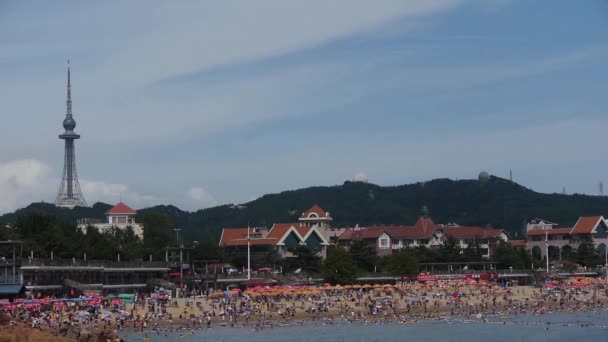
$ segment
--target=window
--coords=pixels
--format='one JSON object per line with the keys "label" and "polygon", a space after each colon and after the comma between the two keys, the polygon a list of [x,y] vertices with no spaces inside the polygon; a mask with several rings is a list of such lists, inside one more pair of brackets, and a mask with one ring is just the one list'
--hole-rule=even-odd
{"label": "window", "polygon": [[381,238],[383,239],[380,239],[380,247],[383,248],[387,248],[389,243],[389,240],[385,238]]}

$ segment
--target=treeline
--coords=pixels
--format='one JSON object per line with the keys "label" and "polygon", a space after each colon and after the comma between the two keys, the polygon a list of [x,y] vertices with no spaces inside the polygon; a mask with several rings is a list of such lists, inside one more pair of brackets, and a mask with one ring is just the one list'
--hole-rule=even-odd
{"label": "treeline", "polygon": [[[581,215],[604,215],[608,209],[608,197],[602,196],[547,194],[538,193],[505,179],[490,177],[489,181],[439,179],[407,185],[382,187],[373,184],[346,182],[339,186],[313,187],[267,195],[239,206],[225,205],[192,212],[183,211],[173,206],[157,206],[139,210],[140,215],[161,214],[166,216],[176,228],[181,229],[180,234],[187,241],[218,241],[223,227],[270,226],[277,222],[296,222],[302,213],[316,203],[330,212],[335,227],[378,224],[414,224],[420,214],[420,207],[427,206],[430,210],[431,216],[436,223],[457,223],[461,225],[471,225],[484,226],[488,224],[507,230],[513,239],[523,239],[525,223],[536,217],[556,222],[565,227],[572,226]],[[56,216],[63,221],[73,222],[81,218],[102,218],[110,205],[98,203],[91,208],[58,209],[52,204],[36,203],[15,212],[0,217],[0,222],[15,223],[18,216],[34,211],[44,212]]]}
{"label": "treeline", "polygon": [[[53,258],[82,259],[86,256],[87,260],[117,260],[119,254],[121,260],[149,260],[150,256],[155,260],[164,260],[166,247],[173,247],[177,245],[176,236],[173,231],[174,223],[164,214],[153,213],[139,214],[136,219],[144,225],[144,239],[139,238],[130,226],[123,230],[117,229],[105,232],[101,232],[94,228],[88,227],[83,230],[77,228],[75,223],[59,219],[54,215],[37,211],[33,211],[18,216],[13,225],[0,225],[0,241],[6,241],[10,240],[23,242],[24,257],[28,256],[33,252],[35,258],[50,258],[52,253]],[[219,258],[219,251],[215,243],[209,241],[196,244],[189,243],[187,247],[191,248],[192,258]],[[2,256],[9,257],[8,249],[4,249]]]}

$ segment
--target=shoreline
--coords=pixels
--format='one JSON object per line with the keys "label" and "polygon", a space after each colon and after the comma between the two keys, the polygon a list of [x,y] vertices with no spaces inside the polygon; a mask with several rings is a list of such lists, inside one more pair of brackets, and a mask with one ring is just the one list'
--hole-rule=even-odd
{"label": "shoreline", "polygon": [[140,297],[134,304],[123,304],[118,307],[102,306],[97,314],[77,318],[76,311],[54,311],[29,314],[24,310],[13,312],[12,320],[28,324],[30,329],[57,335],[67,335],[71,340],[96,341],[93,336],[101,336],[115,341],[117,337],[140,334],[145,337],[178,334],[183,337],[218,327],[237,329],[247,329],[255,332],[278,327],[353,324],[367,324],[408,325],[431,321],[497,323],[496,318],[502,319],[504,324],[514,317],[529,315],[540,317],[546,314],[561,313],[581,313],[608,309],[608,296],[606,284],[598,284],[579,289],[555,290],[522,286],[503,288],[494,285],[439,282],[429,284],[413,283],[409,284],[380,286],[366,289],[344,289],[337,287],[298,288],[286,287],[264,288],[242,292],[227,292],[220,296],[188,297],[159,302],[151,298]]}
{"label": "shoreline", "polygon": [[[468,297],[452,301],[444,297],[437,300],[419,301],[413,304],[410,296],[401,294],[395,298],[391,295],[394,305],[389,310],[379,310],[366,313],[366,307],[360,303],[353,306],[348,295],[341,295],[342,301],[335,302],[324,311],[306,310],[307,305],[315,302],[310,300],[280,300],[255,314],[247,315],[242,313],[212,317],[209,323],[200,320],[205,309],[218,308],[207,301],[200,310],[201,316],[197,315],[195,308],[189,318],[178,318],[168,321],[154,321],[142,328],[128,328],[124,330],[130,333],[146,333],[150,335],[161,335],[166,333],[199,331],[220,326],[237,329],[249,329],[253,331],[260,331],[267,328],[295,326],[303,326],[320,324],[324,325],[361,323],[366,324],[414,324],[427,321],[466,321],[489,322],[488,318],[499,317],[505,318],[529,315],[537,317],[557,313],[582,313],[608,309],[608,298],[605,293],[598,296],[599,291],[580,295],[558,296],[529,287],[516,287],[510,295],[494,301],[492,296],[487,294],[472,294]],[[297,308],[290,313],[285,313],[285,308],[291,306]],[[175,312],[181,308],[179,307],[168,309]],[[450,304],[442,304],[441,300],[447,300]]]}

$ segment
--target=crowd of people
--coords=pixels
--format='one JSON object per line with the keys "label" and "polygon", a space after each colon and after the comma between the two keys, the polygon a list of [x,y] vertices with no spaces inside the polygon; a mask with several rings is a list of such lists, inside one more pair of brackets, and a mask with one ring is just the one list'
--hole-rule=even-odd
{"label": "crowd of people", "polygon": [[176,334],[182,336],[219,326],[246,328],[255,331],[293,325],[322,324],[413,324],[422,320],[439,319],[448,320],[472,320],[489,323],[490,319],[507,321],[512,315],[539,315],[549,312],[575,312],[605,309],[608,302],[608,285],[606,280],[597,278],[570,278],[565,280],[549,281],[541,287],[521,286],[502,286],[482,280],[411,282],[402,284],[295,286],[254,287],[243,291],[237,289],[202,294],[193,292],[186,298],[174,298],[167,292],[139,293],[127,300],[90,293],[74,298],[58,298],[22,299],[8,303],[0,300],[0,310],[9,316],[12,322],[28,323],[32,327],[78,338],[83,334],[98,331],[112,331],[115,337],[126,331],[134,331],[149,339],[157,335]]}

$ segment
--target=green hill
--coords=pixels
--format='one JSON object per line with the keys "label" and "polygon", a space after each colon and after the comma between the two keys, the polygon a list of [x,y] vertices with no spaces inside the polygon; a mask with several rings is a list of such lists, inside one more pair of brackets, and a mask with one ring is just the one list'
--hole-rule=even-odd
{"label": "green hill", "polygon": [[[425,204],[436,223],[457,223],[463,225],[491,225],[508,230],[513,238],[521,238],[525,221],[538,217],[559,223],[563,226],[572,226],[580,215],[608,215],[608,197],[600,196],[548,194],[538,193],[510,181],[491,176],[489,181],[436,179],[428,182],[384,187],[372,184],[347,182],[340,186],[313,187],[267,195],[240,206],[225,205],[192,212],[183,211],[173,206],[157,206],[139,210],[140,214],[161,213],[167,216],[175,226],[181,228],[184,239],[203,241],[209,239],[218,240],[222,227],[255,226],[270,225],[274,222],[295,221],[303,211],[316,203],[332,214],[335,226],[379,224],[413,224],[420,214],[420,208]],[[73,222],[77,219],[85,217],[101,218],[110,205],[99,203],[90,208],[76,208],[72,210],[57,208],[50,204],[34,203],[27,207],[0,217],[0,222],[10,223],[15,221],[17,215],[34,210],[55,214],[60,220]]]}

